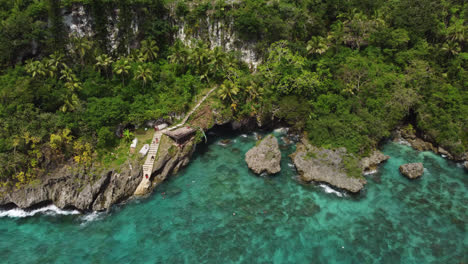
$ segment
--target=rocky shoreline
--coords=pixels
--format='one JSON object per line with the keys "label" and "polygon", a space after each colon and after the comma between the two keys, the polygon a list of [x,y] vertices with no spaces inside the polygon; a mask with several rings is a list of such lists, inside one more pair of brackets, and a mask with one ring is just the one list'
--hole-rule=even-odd
{"label": "rocky shoreline", "polygon": [[[97,175],[91,175],[84,173],[73,173],[74,167],[70,164],[61,167],[51,172],[47,178],[43,179],[41,183],[36,185],[28,186],[13,190],[0,190],[0,207],[12,208],[15,207],[26,209],[53,204],[61,209],[76,209],[82,212],[97,211],[101,211],[109,209],[114,204],[123,202],[133,197],[135,191],[142,178],[142,167],[139,160],[128,160],[118,169],[105,171]],[[168,143],[165,148],[161,149],[155,162],[152,175],[153,179],[153,184],[148,190],[149,194],[154,187],[165,179],[170,175],[177,173],[180,168],[187,165],[195,149],[194,138],[189,139],[185,144],[179,147],[175,147],[175,142],[171,142],[171,138],[167,137]]]}
{"label": "rocky shoreline", "polygon": [[[108,210],[112,205],[123,202],[134,197],[134,193],[142,178],[142,170],[141,161],[135,160],[127,160],[120,168],[104,171],[98,174],[91,175],[81,172],[74,172],[73,165],[67,164],[54,170],[38,184],[29,186],[14,190],[0,189],[0,207],[29,209],[52,204],[61,209],[76,209],[83,212]],[[305,182],[324,182],[338,188],[354,193],[361,191],[367,182],[363,175],[375,172],[380,164],[390,158],[376,149],[369,157],[362,158],[358,164],[361,173],[360,177],[350,177],[344,167],[344,160],[347,155],[345,148],[333,150],[318,148],[309,144],[307,140],[303,139],[297,145],[296,152],[291,155],[292,160],[299,173],[301,180]],[[180,169],[188,164],[196,146],[196,140],[194,136],[179,146],[167,136],[167,144],[161,146],[155,161],[151,178],[151,186],[146,190],[147,194],[151,193],[155,187],[170,175],[177,173]],[[280,171],[279,161],[281,160],[281,154],[278,148],[278,142],[274,136],[270,136],[262,140],[257,147],[248,152],[245,159],[250,169],[258,174],[265,172],[272,174]],[[460,159],[440,147],[435,147],[430,143],[399,129],[394,132],[394,141],[403,142],[418,150],[430,150],[451,159],[460,161]],[[259,126],[257,120],[249,119],[238,121],[224,120],[211,111],[208,116],[206,113],[200,117],[207,119],[199,126],[207,130],[216,125],[230,125],[231,129],[251,131]],[[468,169],[467,152],[461,161],[465,161],[465,168]],[[210,124],[205,124],[208,119]]]}
{"label": "rocky shoreline", "polygon": [[394,142],[398,142],[406,144],[419,151],[431,151],[444,157],[457,162],[464,162],[466,168],[468,169],[468,152],[456,155],[443,148],[442,146],[437,146],[429,141],[417,136],[415,131],[408,129],[398,128],[392,133],[392,137]]}

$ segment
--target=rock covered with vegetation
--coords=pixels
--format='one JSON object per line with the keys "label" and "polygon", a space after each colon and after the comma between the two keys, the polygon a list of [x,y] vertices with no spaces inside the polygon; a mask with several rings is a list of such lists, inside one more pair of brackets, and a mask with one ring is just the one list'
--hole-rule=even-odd
{"label": "rock covered with vegetation", "polygon": [[[62,209],[68,209],[75,208],[81,211],[99,211],[109,209],[112,205],[124,201],[133,196],[136,189],[142,178],[142,169],[140,160],[128,159],[119,169],[111,170],[104,170],[100,173],[96,171],[81,171],[79,167],[61,167],[54,171],[44,179],[39,182],[18,188],[15,190],[4,188],[0,188],[0,206],[6,206],[13,205],[22,208],[27,208],[52,203]],[[193,138],[178,148],[170,138],[165,136],[162,141],[160,150],[155,158],[155,165],[153,169],[152,185],[148,192],[172,173],[173,174],[183,167],[187,165],[192,154],[195,149]]]}
{"label": "rock covered with vegetation", "polygon": [[411,179],[413,179],[418,178],[422,176],[424,171],[424,168],[422,163],[408,163],[410,164],[405,164],[400,166],[399,169],[400,172],[405,176]]}
{"label": "rock covered with vegetation", "polygon": [[390,157],[391,156],[385,155],[381,152],[377,150],[376,150],[368,157],[364,157],[366,158],[361,159],[360,164],[361,169],[364,174],[376,171],[379,165],[383,162],[387,161]]}
{"label": "rock covered with vegetation", "polygon": [[280,172],[281,168],[280,166],[281,156],[281,151],[280,153],[278,142],[275,136],[270,134],[259,141],[257,145],[248,151],[245,156],[245,160],[248,166],[254,173],[259,174],[266,172],[269,174],[274,174]]}
{"label": "rock covered with vegetation", "polygon": [[335,187],[347,190],[354,193],[358,192],[364,188],[364,186],[367,182],[361,174],[361,170],[359,167],[357,158],[353,155],[347,152],[345,148],[340,148],[333,150],[315,147],[303,139],[302,142],[297,144],[296,151],[291,156],[294,164],[299,174],[301,180],[308,182],[314,181],[317,182],[325,182]]}
{"label": "rock covered with vegetation", "polygon": [[[109,208],[113,204],[123,200],[133,195],[133,192],[141,178],[141,172],[138,165],[138,161],[131,164],[126,163],[120,172],[114,171],[103,171],[100,173],[96,172],[92,174],[88,172],[80,171],[75,167],[63,167],[53,172],[40,182],[19,188],[13,191],[4,189],[5,194],[0,196],[0,206],[10,205],[12,204],[21,208],[25,208],[52,203],[58,207],[64,209],[68,209],[75,208],[81,211],[102,210]],[[136,168],[131,171],[130,166]]]}

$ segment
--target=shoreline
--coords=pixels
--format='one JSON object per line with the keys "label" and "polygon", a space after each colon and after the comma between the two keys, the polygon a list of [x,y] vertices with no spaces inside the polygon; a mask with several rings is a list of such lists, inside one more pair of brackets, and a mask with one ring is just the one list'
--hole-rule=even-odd
{"label": "shoreline", "polygon": [[[83,210],[72,205],[61,206],[48,199],[30,205],[25,207],[18,206],[12,202],[2,203],[2,199],[6,198],[0,196],[0,217],[26,217],[35,215],[39,213],[50,212],[53,214],[61,214],[65,215],[74,214],[86,215],[111,210],[112,206],[125,203],[133,199],[143,199],[152,193],[156,187],[168,177],[177,173],[177,171],[188,164],[196,148],[194,142],[195,138],[193,137],[186,143],[191,145],[188,150],[178,150],[176,156],[182,152],[186,153],[169,164],[171,168],[166,168],[169,159],[174,158],[169,156],[166,152],[162,162],[159,160],[155,161],[155,166],[152,175],[153,179],[146,195],[140,196],[133,195],[134,190],[130,190],[126,195],[122,195],[113,201],[109,201],[98,210],[92,208]],[[215,127],[222,129],[228,128],[233,131],[240,131],[239,137],[245,137],[247,132],[256,135],[256,130],[262,128],[256,126],[256,129],[248,126],[249,122],[245,122],[240,126],[234,125],[234,121],[227,121],[220,124],[216,123],[205,131],[210,135],[210,130]],[[100,188],[94,199],[94,203],[98,200],[107,189],[115,190],[115,186],[122,183],[116,182],[112,182],[108,178],[106,187],[103,192]],[[327,192],[331,190],[338,193],[343,197],[347,191],[339,192],[334,188],[341,189],[325,182],[317,182],[315,183]],[[410,146],[414,149],[418,150],[409,142],[403,137],[393,137],[391,141]],[[141,166],[138,166],[137,173],[133,173],[136,184],[135,190],[141,176],[142,170]],[[463,162],[458,162],[440,153],[434,152],[445,159],[455,161],[457,167],[464,167]],[[378,164],[377,167],[363,172],[363,177],[378,172]],[[268,127],[267,130],[272,133],[279,131],[281,127],[273,125]],[[116,175],[120,175],[126,173],[115,174],[115,171],[110,171],[105,173],[111,178]],[[323,188],[324,183],[329,188]],[[159,175],[164,171],[164,175]]]}

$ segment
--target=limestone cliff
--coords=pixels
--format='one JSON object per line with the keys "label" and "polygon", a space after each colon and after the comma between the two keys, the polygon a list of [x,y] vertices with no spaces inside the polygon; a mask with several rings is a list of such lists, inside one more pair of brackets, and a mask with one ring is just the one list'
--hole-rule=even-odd
{"label": "limestone cliff", "polygon": [[[142,178],[142,166],[138,160],[129,160],[118,169],[105,171],[98,174],[93,174],[82,172],[74,172],[74,166],[64,166],[59,168],[52,172],[38,184],[24,187],[14,190],[0,190],[0,206],[16,206],[22,208],[27,208],[49,204],[53,204],[62,209],[68,209],[75,208],[81,211],[102,210],[109,209],[112,205],[126,200],[132,197],[136,189]],[[166,148],[161,149],[155,161],[153,177],[153,183],[149,192],[169,175],[176,172],[182,167],[187,165],[192,154],[195,149],[194,139],[193,138],[178,149],[168,138],[168,143]]]}

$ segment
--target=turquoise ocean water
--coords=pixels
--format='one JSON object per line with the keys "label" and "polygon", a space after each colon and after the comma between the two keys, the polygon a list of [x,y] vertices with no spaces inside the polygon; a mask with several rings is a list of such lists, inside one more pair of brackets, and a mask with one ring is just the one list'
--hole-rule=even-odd
{"label": "turquoise ocean water", "polygon": [[[387,142],[382,151],[392,157],[376,174],[370,175],[365,189],[360,195],[350,195],[321,184],[302,185],[295,180],[296,173],[287,155],[294,151],[294,145],[286,146],[281,139],[283,157],[281,174],[270,177],[259,177],[249,172],[244,160],[245,152],[256,143],[253,135],[228,135],[222,136],[210,136],[211,143],[199,146],[189,166],[157,188],[152,196],[115,207],[108,213],[81,215],[57,215],[50,212],[22,218],[0,217],[0,263],[234,263],[468,263],[468,174],[455,164],[429,152],[417,152],[407,146]],[[426,169],[423,178],[411,181],[399,174],[397,166],[409,162],[423,162]],[[219,141],[228,138],[233,141],[223,147]]]}

